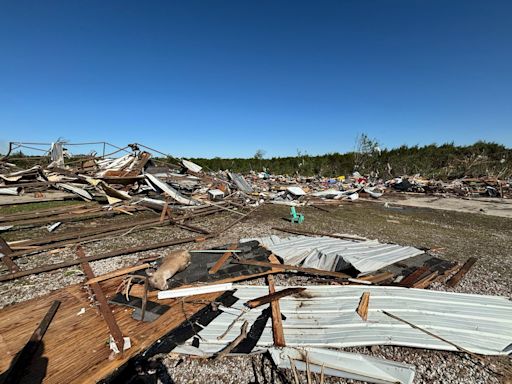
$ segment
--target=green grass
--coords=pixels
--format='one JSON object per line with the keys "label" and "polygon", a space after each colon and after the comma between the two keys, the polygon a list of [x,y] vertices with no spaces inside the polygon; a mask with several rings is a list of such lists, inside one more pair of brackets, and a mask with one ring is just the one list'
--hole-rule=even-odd
{"label": "green grass", "polygon": [[55,201],[41,202],[21,204],[10,205],[4,206],[0,206],[0,215],[5,215],[18,213],[22,213],[40,210],[44,209],[55,208],[63,206],[68,206],[80,204],[83,204],[83,201],[77,200],[63,200],[59,201]]}

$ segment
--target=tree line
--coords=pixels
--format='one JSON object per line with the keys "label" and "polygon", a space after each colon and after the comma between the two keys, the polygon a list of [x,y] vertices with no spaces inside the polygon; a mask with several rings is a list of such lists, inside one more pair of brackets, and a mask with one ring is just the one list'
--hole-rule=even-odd
{"label": "tree line", "polygon": [[342,175],[348,175],[356,171],[362,174],[384,179],[398,176],[420,174],[424,177],[439,179],[449,179],[466,177],[478,177],[485,176],[503,178],[510,178],[512,174],[512,149],[496,143],[480,141],[468,146],[458,146],[453,143],[448,143],[440,145],[434,144],[422,146],[409,146],[403,145],[397,148],[389,149],[380,149],[376,141],[373,141],[363,134],[355,151],[346,153],[329,153],[324,155],[312,156],[301,154],[290,157],[282,157],[262,158],[260,149],[253,158],[195,158],[189,159],[211,171],[228,170],[241,173],[258,172],[265,171],[271,174],[336,177]]}

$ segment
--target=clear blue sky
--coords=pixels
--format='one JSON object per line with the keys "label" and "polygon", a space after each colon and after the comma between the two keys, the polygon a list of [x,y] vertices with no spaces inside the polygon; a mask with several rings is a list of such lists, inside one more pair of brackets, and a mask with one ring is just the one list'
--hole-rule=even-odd
{"label": "clear blue sky", "polygon": [[179,156],[251,156],[261,147],[267,156],[296,154],[297,149],[313,154],[353,150],[357,133],[364,132],[378,139],[384,147],[448,142],[466,144],[482,139],[512,146],[512,1],[457,0],[295,1],[32,1],[8,0],[0,2],[0,141],[52,141],[61,136],[71,141],[105,140],[118,144],[141,142]]}

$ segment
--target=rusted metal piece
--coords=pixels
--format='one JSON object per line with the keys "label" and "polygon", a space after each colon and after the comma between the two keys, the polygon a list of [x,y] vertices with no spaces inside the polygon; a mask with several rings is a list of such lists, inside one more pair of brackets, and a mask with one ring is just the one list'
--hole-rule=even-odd
{"label": "rusted metal piece", "polygon": [[0,237],[0,257],[2,261],[6,266],[11,273],[19,272],[20,268],[15,264],[10,255],[13,253],[9,246],[8,245],[3,238]]}
{"label": "rusted metal piece", "polygon": [[447,282],[446,285],[449,287],[453,287],[457,285],[460,281],[467,273],[477,261],[477,258],[473,257],[470,257],[464,264],[455,275],[450,278]]}
{"label": "rusted metal piece", "polygon": [[28,342],[18,354],[14,358],[8,371],[3,379],[3,383],[11,383],[13,384],[21,382],[22,377],[26,374],[27,367],[30,366],[32,359],[39,348],[42,340],[61,303],[62,302],[56,300],[52,304],[50,308],[40,323],[31,336]]}
{"label": "rusted metal piece", "polygon": [[[94,293],[95,299],[98,304],[98,308],[107,325],[118,350],[122,353],[124,345],[124,339],[121,331],[117,323],[107,302],[106,297],[98,283],[93,283],[89,285]],[[77,254],[82,268],[87,278],[90,280],[95,278],[95,276],[84,253],[83,249],[80,245],[77,249]]]}

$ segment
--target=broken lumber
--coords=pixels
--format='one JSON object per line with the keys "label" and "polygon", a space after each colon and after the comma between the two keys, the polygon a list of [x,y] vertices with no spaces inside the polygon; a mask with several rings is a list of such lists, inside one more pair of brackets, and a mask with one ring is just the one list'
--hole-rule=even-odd
{"label": "broken lumber", "polygon": [[[95,300],[98,304],[98,308],[108,327],[111,335],[117,347],[118,351],[123,352],[124,348],[124,338],[108,304],[106,297],[98,282],[90,284],[90,286],[94,293]],[[86,258],[82,247],[80,245],[77,249],[77,255],[81,264],[81,266],[87,278],[92,280],[95,276]]]}
{"label": "broken lumber", "polygon": [[95,277],[86,281],[86,284],[90,285],[96,283],[113,278],[120,276],[151,267],[151,265],[146,263],[143,264],[124,268],[108,273],[98,276]]}
{"label": "broken lumber", "polygon": [[20,271],[19,267],[14,262],[10,256],[13,253],[11,249],[4,239],[0,237],[0,258],[2,261],[6,266],[11,273],[14,273]]}
{"label": "broken lumber", "polygon": [[11,365],[3,381],[5,383],[19,383],[26,372],[27,367],[31,364],[31,361],[39,347],[44,336],[59,307],[62,302],[55,300],[37,328],[35,330],[27,343],[23,348],[16,356],[11,363]]}
{"label": "broken lumber", "polygon": [[369,305],[370,293],[371,292],[367,291],[362,294],[357,308],[356,311],[361,318],[365,321],[367,321],[368,315],[368,309]]}
{"label": "broken lumber", "polygon": [[469,271],[476,262],[478,258],[472,257],[471,256],[464,264],[459,270],[459,271],[452,276],[447,282],[446,285],[449,287],[455,287],[460,281]]}
{"label": "broken lumber", "polygon": [[[214,274],[218,272],[218,270],[222,267],[232,254],[232,252],[231,251],[227,251],[220,257],[214,265],[209,271],[208,273],[210,274]],[[229,249],[235,249],[239,245],[236,243],[229,245]]]}
{"label": "broken lumber", "polygon": [[340,272],[334,272],[330,271],[311,268],[301,267],[292,265],[284,264],[271,263],[251,260],[234,260],[231,262],[238,264],[259,266],[277,269],[285,271],[302,272],[318,276],[327,276],[345,279],[352,278],[348,275]]}
{"label": "broken lumber", "polygon": [[297,294],[307,289],[299,286],[298,288],[287,288],[282,290],[278,292],[271,293],[267,295],[263,296],[250,300],[245,303],[246,306],[252,309],[260,306],[266,304],[270,303],[284,297]]}
{"label": "broken lumber", "polygon": [[[117,256],[151,250],[185,243],[197,241],[197,236],[192,238],[187,238],[167,241],[158,243],[148,244],[140,246],[118,250],[115,250],[102,255],[92,256],[84,258],[89,262],[109,258]],[[81,260],[70,260],[64,262],[42,266],[28,270],[2,275],[0,277],[0,282],[7,281],[26,276],[50,271],[71,266],[80,264]],[[208,238],[213,237],[213,235],[209,235],[205,237]]]}
{"label": "broken lumber", "polygon": [[317,236],[322,236],[335,238],[342,239],[346,239],[356,241],[366,240],[367,239],[357,236],[343,235],[339,235],[322,232],[317,232],[295,229],[284,228],[276,227],[272,227],[272,229],[287,233],[296,234],[296,235]]}
{"label": "broken lumber", "polygon": [[[283,328],[280,308],[279,301],[275,300],[270,303],[271,308],[272,328],[274,345],[278,347],[285,347],[286,345]],[[267,280],[269,288],[269,293],[271,294],[275,293],[274,277],[272,275],[268,275]]]}

